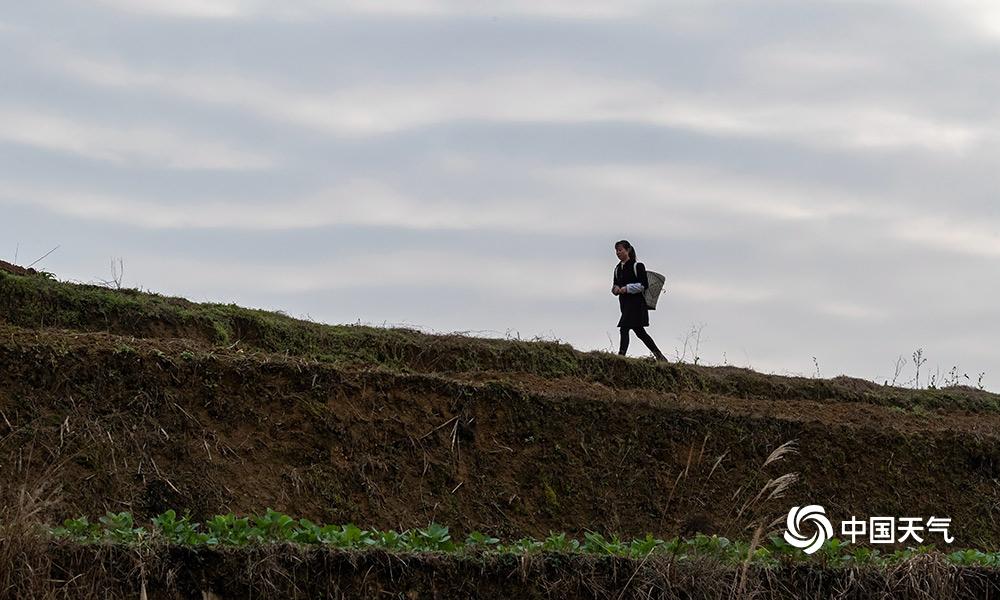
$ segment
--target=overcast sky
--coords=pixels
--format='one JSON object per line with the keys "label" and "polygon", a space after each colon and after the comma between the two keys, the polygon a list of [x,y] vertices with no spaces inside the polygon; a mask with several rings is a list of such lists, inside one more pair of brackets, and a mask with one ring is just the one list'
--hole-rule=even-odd
{"label": "overcast sky", "polygon": [[[110,279],[112,256],[125,262],[124,284],[201,301],[233,302],[331,323],[401,324],[430,331],[560,339],[582,349],[616,349],[618,306],[610,291],[614,240],[630,239],[648,268],[668,275],[668,292],[652,315],[650,332],[670,358],[677,357],[691,328],[701,328],[700,362],[744,366],[772,373],[893,379],[898,356],[908,361],[897,381],[913,378],[912,352],[923,347],[927,371],[958,369],[992,389],[1000,388],[1000,212],[997,199],[1000,144],[1000,5],[992,0],[782,1],[548,1],[49,0],[4,3],[0,27],[0,258],[28,264],[58,244],[60,248],[38,265],[74,282]],[[633,338],[632,355],[647,353]]]}

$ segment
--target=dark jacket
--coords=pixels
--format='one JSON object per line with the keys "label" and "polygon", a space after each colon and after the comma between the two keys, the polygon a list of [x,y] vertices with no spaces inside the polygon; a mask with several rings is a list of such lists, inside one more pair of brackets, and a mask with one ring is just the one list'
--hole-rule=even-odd
{"label": "dark jacket", "polygon": [[[620,309],[622,315],[618,323],[618,327],[645,327],[649,325],[649,311],[642,293],[635,294],[619,294]],[[649,287],[648,279],[644,265],[640,262],[636,264],[634,260],[630,259],[625,263],[617,266],[614,273],[613,284],[623,288],[630,283],[641,283],[644,290]]]}

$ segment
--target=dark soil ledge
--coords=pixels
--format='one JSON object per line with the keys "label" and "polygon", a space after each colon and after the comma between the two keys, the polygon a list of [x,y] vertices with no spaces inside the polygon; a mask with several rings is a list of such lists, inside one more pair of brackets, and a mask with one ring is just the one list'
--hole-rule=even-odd
{"label": "dark soil ledge", "polygon": [[435,554],[394,554],[381,551],[349,552],[278,545],[253,548],[208,550],[177,547],[156,547],[139,550],[118,546],[84,546],[59,543],[11,546],[9,540],[0,540],[0,557],[13,558],[0,564],[0,599],[42,598],[176,600],[229,600],[253,598],[406,599],[591,599],[596,600],[753,598],[757,600],[911,598],[944,600],[996,598],[1000,592],[1000,570],[949,565],[940,555],[925,555],[891,567],[826,568],[815,565],[791,565],[775,568],[728,566],[710,560],[677,562],[665,556],[641,560],[558,554],[471,556]]}

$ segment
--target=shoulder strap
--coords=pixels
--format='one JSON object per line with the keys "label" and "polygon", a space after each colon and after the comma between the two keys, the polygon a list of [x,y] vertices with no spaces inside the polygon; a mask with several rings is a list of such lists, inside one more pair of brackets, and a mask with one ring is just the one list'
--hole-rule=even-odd
{"label": "shoulder strap", "polygon": [[638,262],[634,260],[633,264],[633,268],[636,278],[638,278],[637,270],[637,266]]}

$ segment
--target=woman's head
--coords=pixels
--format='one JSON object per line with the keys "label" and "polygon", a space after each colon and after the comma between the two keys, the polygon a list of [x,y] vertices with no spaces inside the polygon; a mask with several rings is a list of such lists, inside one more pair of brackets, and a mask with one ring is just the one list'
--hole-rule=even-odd
{"label": "woman's head", "polygon": [[626,240],[619,240],[615,245],[616,254],[621,261],[624,261],[628,259],[635,260],[636,256],[634,247]]}

